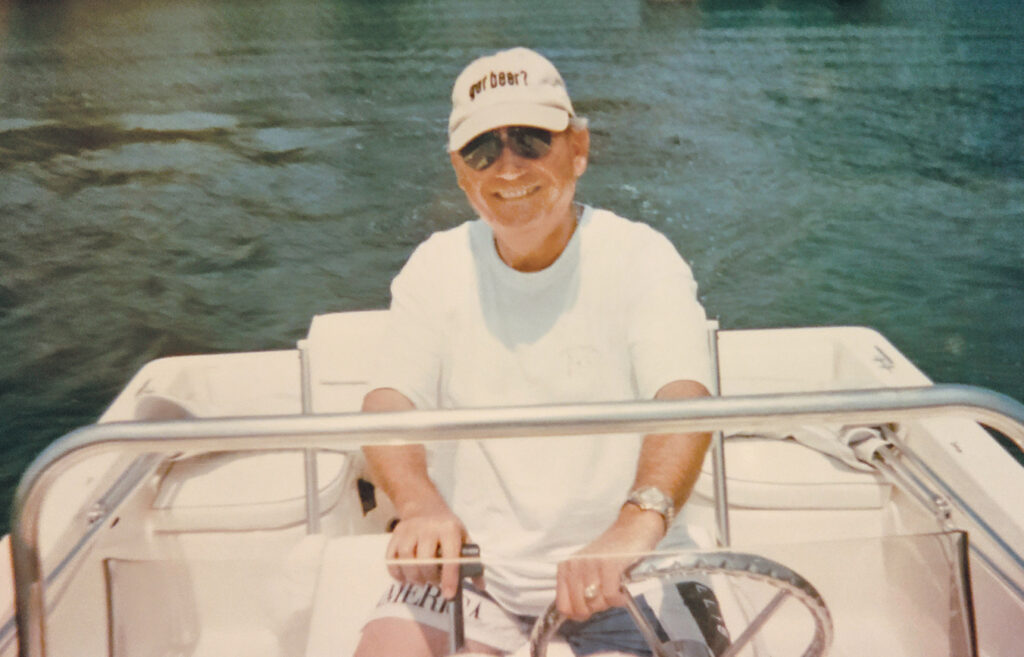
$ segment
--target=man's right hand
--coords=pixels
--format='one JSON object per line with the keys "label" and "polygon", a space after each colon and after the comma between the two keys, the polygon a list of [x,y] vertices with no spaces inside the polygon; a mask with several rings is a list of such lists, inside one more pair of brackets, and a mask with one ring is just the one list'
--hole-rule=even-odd
{"label": "man's right hand", "polygon": [[396,526],[388,545],[386,555],[389,560],[435,559],[439,557],[454,560],[440,566],[435,563],[424,564],[404,563],[388,563],[389,574],[398,581],[439,585],[445,598],[451,599],[455,596],[459,578],[459,564],[456,560],[460,557],[462,546],[468,539],[468,534],[461,520],[444,505],[435,504],[430,507],[408,513]]}
{"label": "man's right hand", "polygon": [[[452,512],[428,476],[425,450],[422,445],[383,445],[364,448],[373,478],[395,504],[400,520],[394,530],[385,555],[388,560],[434,559],[439,558],[457,560],[469,535],[461,520]],[[403,582],[439,584],[445,597],[451,599],[456,595],[460,563],[454,561],[441,567],[435,564],[388,563],[388,570],[392,577]],[[364,399],[363,410],[369,412],[388,412],[412,410],[416,407],[406,396],[394,389],[380,388],[371,391]]]}

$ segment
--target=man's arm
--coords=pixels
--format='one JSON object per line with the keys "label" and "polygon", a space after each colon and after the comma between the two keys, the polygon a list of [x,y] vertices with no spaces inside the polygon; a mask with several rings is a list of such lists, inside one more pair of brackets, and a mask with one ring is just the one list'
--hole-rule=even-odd
{"label": "man's arm", "polygon": [[[463,544],[468,537],[464,525],[452,512],[429,477],[427,470],[426,449],[421,445],[369,446],[363,448],[374,483],[384,491],[395,505],[400,519],[388,544],[386,555],[387,559],[409,559],[458,558]],[[388,565],[389,573],[397,580],[418,583],[440,583],[443,595],[448,598],[454,597],[458,578],[458,563],[444,565],[439,574],[437,566]],[[416,406],[405,395],[393,389],[382,388],[371,391],[364,399],[362,410],[366,412],[384,412],[413,410]]]}
{"label": "man's arm", "polygon": [[[652,550],[665,535],[668,529],[662,516],[654,510],[643,510],[633,504],[623,504],[616,521],[593,542],[559,565],[556,600],[559,612],[575,620],[582,620],[599,611],[626,603],[620,589],[620,575],[635,559],[634,555]],[[655,434],[646,436],[642,445],[633,488],[654,486],[672,496],[676,512],[682,507],[696,482],[710,439],[710,433],[692,434]],[[701,383],[679,380],[663,386],[654,397],[660,400],[673,400],[709,396],[708,390]],[[584,592],[592,586],[598,590],[596,596],[587,599]],[[617,558],[598,558],[598,555],[628,555]]]}

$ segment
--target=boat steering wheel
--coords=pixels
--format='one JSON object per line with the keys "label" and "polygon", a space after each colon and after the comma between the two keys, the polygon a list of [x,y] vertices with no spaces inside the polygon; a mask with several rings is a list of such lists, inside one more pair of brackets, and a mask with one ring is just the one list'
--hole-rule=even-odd
{"label": "boat steering wheel", "polygon": [[[676,555],[659,560],[640,560],[623,574],[621,585],[627,595],[627,608],[656,657],[677,657],[681,654],[671,641],[662,643],[629,594],[627,586],[647,579],[675,579],[695,575],[724,575],[748,579],[768,584],[780,590],[719,657],[732,657],[740,652],[760,629],[786,598],[793,597],[806,607],[815,622],[814,635],[800,657],[821,657],[826,654],[833,640],[833,625],[831,615],[822,597],[806,579],[782,564],[757,555],[733,552],[702,552]],[[546,657],[548,643],[565,619],[552,602],[543,615],[538,618],[531,632],[530,643],[530,657]]]}

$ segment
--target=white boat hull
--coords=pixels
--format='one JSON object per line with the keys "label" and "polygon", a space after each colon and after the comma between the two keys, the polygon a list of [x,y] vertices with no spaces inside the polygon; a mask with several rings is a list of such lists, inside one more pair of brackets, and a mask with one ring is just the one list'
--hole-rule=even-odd
{"label": "white boat hull", "polygon": [[[112,514],[104,517],[94,505],[138,455],[112,449],[76,464],[48,488],[36,536],[44,573],[52,573],[46,587],[45,654],[72,656],[144,654],[147,647],[166,645],[183,655],[332,656],[351,654],[363,620],[389,582],[382,558],[391,508],[384,498],[374,511],[364,514],[360,494],[361,459],[357,449],[319,449],[316,456],[316,495],[307,495],[306,452],[277,450],[240,454],[209,440],[204,447],[159,459]],[[962,527],[970,532],[969,574],[979,655],[1016,656],[1024,622],[1024,513],[1022,468],[977,424],[969,420],[928,417],[900,424],[897,439],[951,489],[937,492],[961,500],[977,518],[954,506],[944,518],[880,472],[850,467],[834,457],[785,437],[803,426],[781,427],[725,440],[731,548],[762,553],[792,566],[818,585],[833,611],[835,638],[830,655],[960,655],[963,643],[946,615],[955,606],[957,567],[943,550],[950,540],[928,536]],[[297,350],[169,358],[147,364],[128,384],[99,422],[201,418],[292,416],[311,413],[358,411],[383,312],[325,315],[314,322],[307,342],[311,388],[304,398]],[[861,327],[720,332],[721,391],[727,396],[927,386],[930,381],[879,334]],[[718,532],[710,457],[682,520],[712,549]],[[798,655],[804,639],[792,629],[808,620],[781,615],[783,632],[763,636],[760,655],[769,644]],[[742,602],[721,587],[732,617],[749,615]],[[0,646],[0,655],[16,654],[17,644],[9,630]],[[311,499],[320,533],[306,533]],[[997,538],[974,531],[980,519]],[[97,530],[83,543],[93,513]]]}

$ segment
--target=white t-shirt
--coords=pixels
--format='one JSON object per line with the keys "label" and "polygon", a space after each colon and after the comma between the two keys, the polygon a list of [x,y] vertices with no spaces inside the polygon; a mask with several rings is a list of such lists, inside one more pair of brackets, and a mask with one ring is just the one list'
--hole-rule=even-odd
{"label": "white t-shirt", "polygon": [[[689,268],[666,238],[645,224],[628,221],[607,211],[585,208],[575,232],[559,259],[543,271],[526,273],[509,268],[498,258],[490,227],[480,219],[433,235],[418,247],[392,285],[391,325],[371,387],[397,389],[421,409],[485,407],[651,399],[662,386],[676,380],[695,380],[711,388],[705,312],[696,299],[696,286]],[[635,477],[641,436],[606,435],[460,442],[457,446],[432,450],[430,474],[481,550],[486,565],[487,592],[513,613],[539,615],[553,599],[556,564],[604,532],[615,519]],[[677,522],[661,546],[692,546],[683,522]]]}

